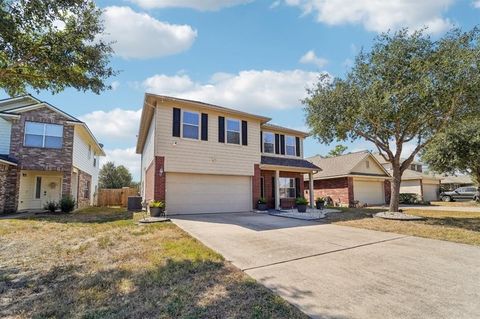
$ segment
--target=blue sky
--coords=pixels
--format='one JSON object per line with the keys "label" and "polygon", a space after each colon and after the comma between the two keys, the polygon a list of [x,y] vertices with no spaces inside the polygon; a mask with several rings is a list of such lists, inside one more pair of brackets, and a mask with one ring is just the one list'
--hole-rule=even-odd
{"label": "blue sky", "polygon": [[[43,92],[35,95],[84,120],[105,146],[107,159],[128,166],[138,180],[139,159],[134,153],[138,121],[145,91],[196,99],[271,117],[274,123],[297,129],[305,129],[304,115],[300,101],[305,95],[305,88],[312,85],[320,72],[327,72],[334,76],[344,76],[360,48],[369,48],[374,37],[380,32],[403,27],[417,28],[427,25],[434,38],[440,36],[453,25],[470,30],[480,19],[480,1],[466,0],[398,0],[394,1],[358,0],[354,2],[347,0],[203,0],[131,0],[127,1],[97,1],[98,6],[105,9],[106,39],[115,41],[116,54],[110,63],[121,73],[108,81],[115,88],[99,95],[68,90],[56,95]],[[323,145],[310,138],[305,143],[305,156],[326,153],[334,145]],[[374,148],[367,141],[343,142],[351,151]]]}

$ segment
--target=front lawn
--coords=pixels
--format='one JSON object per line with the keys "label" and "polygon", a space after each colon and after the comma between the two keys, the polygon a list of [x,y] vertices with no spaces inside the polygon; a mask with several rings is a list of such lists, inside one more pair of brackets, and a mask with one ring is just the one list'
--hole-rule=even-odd
{"label": "front lawn", "polygon": [[0,219],[0,317],[27,318],[269,318],[307,318],[301,312],[225,261],[222,256],[212,251],[171,223],[143,225],[139,226],[134,223],[141,215],[126,212],[121,208],[86,209],[72,214],[35,216],[27,219]]}
{"label": "front lawn", "polygon": [[409,209],[407,213],[412,215],[423,216],[427,220],[419,221],[397,221],[371,217],[373,214],[383,210],[363,209],[342,209],[342,212],[338,213],[329,214],[324,221],[341,225],[368,229],[429,238],[444,240],[461,243],[476,245],[480,245],[480,212],[437,211],[417,209]]}

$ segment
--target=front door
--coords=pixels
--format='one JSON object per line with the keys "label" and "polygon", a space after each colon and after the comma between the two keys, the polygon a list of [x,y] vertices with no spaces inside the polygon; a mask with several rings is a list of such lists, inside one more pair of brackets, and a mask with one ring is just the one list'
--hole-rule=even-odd
{"label": "front door", "polygon": [[48,201],[53,201],[58,202],[61,197],[61,178],[59,177],[42,176],[40,184],[40,195],[42,208]]}

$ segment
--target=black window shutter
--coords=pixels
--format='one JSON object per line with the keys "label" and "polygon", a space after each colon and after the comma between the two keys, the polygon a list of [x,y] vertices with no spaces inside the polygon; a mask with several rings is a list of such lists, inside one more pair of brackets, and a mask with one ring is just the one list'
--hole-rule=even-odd
{"label": "black window shutter", "polygon": [[201,116],[201,140],[208,141],[208,114],[202,113]]}
{"label": "black window shutter", "polygon": [[172,132],[172,136],[176,137],[180,137],[180,124],[181,110],[178,108],[173,108],[173,119]]}
{"label": "black window shutter", "polygon": [[247,121],[242,120],[242,145],[248,145],[248,132],[247,125],[248,127]]}
{"label": "black window shutter", "polygon": [[224,143],[225,141],[225,118],[221,116],[219,116],[218,119],[218,140],[220,143]]}
{"label": "black window shutter", "polygon": [[280,139],[279,134],[275,134],[275,152],[276,154],[280,154]]}
{"label": "black window shutter", "polygon": [[300,183],[300,178],[295,178],[295,185],[296,191],[296,195],[297,199],[299,197],[303,197],[303,194],[301,194]]}
{"label": "black window shutter", "polygon": [[263,151],[263,131],[261,131],[260,134],[260,149],[262,153]]}
{"label": "black window shutter", "polygon": [[296,139],[296,156],[299,157],[300,157],[300,138],[298,137],[294,138]]}
{"label": "black window shutter", "polygon": [[285,153],[285,135],[280,135],[280,146],[281,154],[284,155]]}
{"label": "black window shutter", "polygon": [[272,198],[275,199],[275,177],[272,177]]}

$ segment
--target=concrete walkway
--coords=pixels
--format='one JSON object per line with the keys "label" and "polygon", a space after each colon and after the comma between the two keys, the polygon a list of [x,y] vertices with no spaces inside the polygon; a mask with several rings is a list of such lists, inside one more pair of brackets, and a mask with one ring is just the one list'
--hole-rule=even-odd
{"label": "concrete walkway", "polygon": [[238,213],[234,214],[209,214],[172,217],[175,223],[211,248],[222,254],[226,259],[312,317],[317,318],[480,318],[480,247],[400,235],[278,217],[262,214]]}

